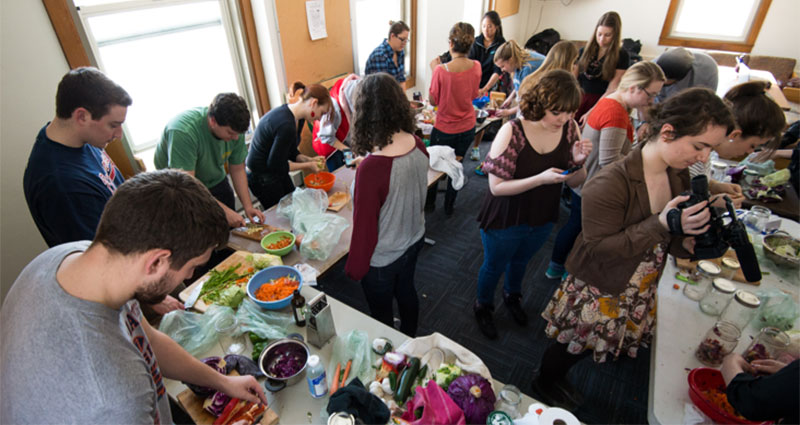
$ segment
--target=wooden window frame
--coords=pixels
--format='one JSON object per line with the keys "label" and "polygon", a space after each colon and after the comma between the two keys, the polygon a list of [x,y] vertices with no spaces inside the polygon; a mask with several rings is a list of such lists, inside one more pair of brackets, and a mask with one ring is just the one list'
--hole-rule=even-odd
{"label": "wooden window frame", "polygon": [[772,0],[761,0],[758,6],[746,36],[744,42],[739,42],[727,40],[678,37],[672,35],[672,30],[675,23],[676,15],[681,2],[686,0],[671,0],[659,39],[659,45],[690,47],[713,50],[717,50],[750,53],[755,43]]}

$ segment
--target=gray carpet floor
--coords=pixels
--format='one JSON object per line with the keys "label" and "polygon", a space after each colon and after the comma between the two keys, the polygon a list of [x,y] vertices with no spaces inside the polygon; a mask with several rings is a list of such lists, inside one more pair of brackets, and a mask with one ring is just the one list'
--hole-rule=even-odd
{"label": "gray carpet floor", "polygon": [[[473,171],[478,162],[465,159],[463,164],[469,180],[458,196],[454,215],[446,217],[443,206],[444,193],[438,193],[436,211],[426,213],[426,236],[434,240],[436,245],[426,245],[420,253],[415,274],[415,283],[420,299],[419,336],[437,332],[443,334],[469,349],[482,359],[496,379],[507,384],[514,384],[525,393],[536,398],[530,386],[543,352],[552,342],[543,333],[545,321],[539,316],[559,282],[544,277],[557,231],[569,215],[569,208],[562,203],[559,224],[552,233],[548,241],[529,263],[523,283],[523,303],[530,320],[526,328],[517,325],[502,304],[502,282],[497,286],[495,320],[499,333],[498,340],[488,340],[479,331],[471,308],[476,296],[478,272],[484,257],[476,216],[488,188],[487,178],[478,176]],[[637,359],[622,357],[617,361],[596,364],[589,358],[583,360],[570,371],[568,378],[585,395],[585,403],[573,412],[583,423],[646,423],[650,354],[649,350],[642,348]],[[367,304],[359,284],[348,279],[343,273],[344,263],[343,259],[319,280],[319,289],[357,309],[368,314]],[[488,152],[489,142],[481,145],[482,156]]]}

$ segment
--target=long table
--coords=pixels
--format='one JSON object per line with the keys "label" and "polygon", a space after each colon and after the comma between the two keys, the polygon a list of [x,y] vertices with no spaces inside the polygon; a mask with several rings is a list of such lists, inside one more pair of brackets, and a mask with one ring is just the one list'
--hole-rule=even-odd
{"label": "long table", "polygon": [[[320,413],[327,406],[329,395],[317,399],[311,398],[306,382],[303,380],[276,393],[266,392],[269,407],[280,416],[280,423],[287,424],[321,424],[325,423]],[[331,307],[337,335],[343,336],[356,329],[364,331],[368,334],[370,342],[373,338],[381,337],[388,338],[396,348],[407,340],[408,336],[375,320],[368,316],[327,295],[328,302]],[[320,355],[322,363],[326,368],[328,376],[332,375],[334,371],[328,370],[328,362],[332,354],[333,341],[330,341],[320,349],[309,344],[310,353]],[[188,387],[180,382],[165,378],[168,395],[174,398]],[[531,404],[537,403],[537,401],[523,394],[519,412],[525,413]],[[301,291],[306,300],[310,300],[319,293],[316,289],[304,286]],[[307,327],[299,328],[292,324],[286,333],[298,332],[305,337]],[[222,355],[219,345],[201,357]],[[496,392],[503,387],[502,383],[494,380],[493,386]]]}
{"label": "long table", "polygon": [[[716,317],[705,314],[699,309],[697,301],[693,301],[683,295],[683,291],[673,289],[673,284],[679,284],[682,289],[685,284],[674,277],[677,269],[671,257],[658,285],[657,326],[651,354],[648,406],[648,420],[650,424],[672,424],[683,423],[684,404],[692,404],[688,394],[687,376],[691,369],[705,366],[695,358],[694,353],[705,334],[715,323]],[[760,261],[761,270],[771,273],[763,275],[760,287],[740,282],[734,282],[738,289],[744,289],[752,292],[764,288],[776,288],[792,295],[796,303],[800,293],[800,278],[795,271],[777,270],[769,260]],[[759,332],[750,324],[744,331],[734,352],[741,353],[751,341],[750,337]],[[791,220],[781,219],[781,228],[794,236],[800,234],[800,224]],[[799,319],[795,324],[796,329],[800,324]]]}

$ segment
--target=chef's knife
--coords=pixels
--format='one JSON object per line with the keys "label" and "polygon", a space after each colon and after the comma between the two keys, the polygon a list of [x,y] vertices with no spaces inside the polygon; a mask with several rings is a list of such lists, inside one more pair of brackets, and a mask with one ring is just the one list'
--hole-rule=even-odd
{"label": "chef's knife", "polygon": [[206,279],[199,283],[195,289],[190,293],[184,305],[186,309],[192,308],[201,294],[203,286],[208,279]]}

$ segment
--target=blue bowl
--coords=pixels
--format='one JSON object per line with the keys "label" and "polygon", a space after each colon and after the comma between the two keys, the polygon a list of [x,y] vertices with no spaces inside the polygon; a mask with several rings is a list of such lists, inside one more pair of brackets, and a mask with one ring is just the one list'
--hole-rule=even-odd
{"label": "blue bowl", "polygon": [[489,96],[482,96],[482,97],[474,99],[472,102],[474,106],[480,109],[484,108],[489,102],[490,101]]}
{"label": "blue bowl", "polygon": [[258,272],[251,277],[247,285],[247,293],[250,299],[262,308],[269,310],[276,310],[281,309],[289,305],[292,299],[292,294],[278,301],[264,301],[258,300],[255,296],[255,292],[264,284],[272,280],[288,275],[299,282],[298,290],[302,288],[303,284],[302,276],[296,268],[282,265],[279,266],[272,266]]}

